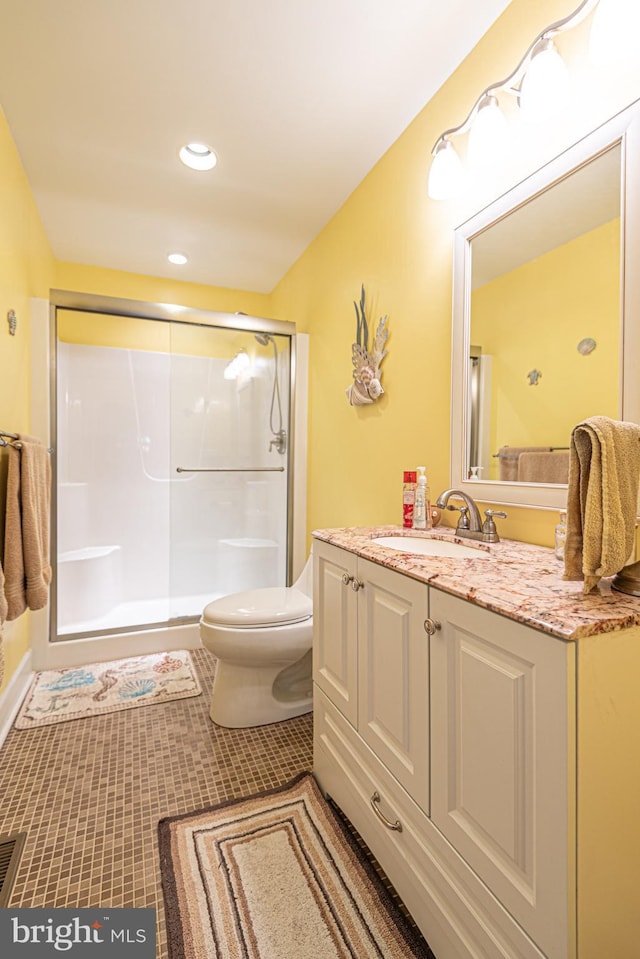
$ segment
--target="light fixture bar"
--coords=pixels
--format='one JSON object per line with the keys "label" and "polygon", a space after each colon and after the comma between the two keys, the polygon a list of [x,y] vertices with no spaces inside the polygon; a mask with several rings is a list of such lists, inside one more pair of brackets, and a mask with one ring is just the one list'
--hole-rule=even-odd
{"label": "light fixture bar", "polygon": [[521,81],[528,66],[534,49],[542,40],[549,39],[569,28],[576,26],[592,12],[601,0],[582,0],[579,6],[570,14],[565,17],[554,22],[542,30],[531,43],[515,69],[509,76],[486,87],[475,101],[468,115],[460,125],[447,129],[438,137],[431,151],[432,156],[435,156],[437,149],[442,142],[449,140],[452,136],[461,135],[467,132],[477,112],[479,104],[483,101],[486,96],[501,90],[516,95],[520,94],[517,86]]}

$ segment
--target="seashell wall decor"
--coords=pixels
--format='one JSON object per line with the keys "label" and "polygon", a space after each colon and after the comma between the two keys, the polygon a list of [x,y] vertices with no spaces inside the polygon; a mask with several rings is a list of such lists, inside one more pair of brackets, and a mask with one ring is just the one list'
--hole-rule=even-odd
{"label": "seashell wall decor", "polygon": [[385,392],[381,384],[381,364],[387,352],[384,346],[388,337],[387,314],[380,319],[372,340],[371,350],[369,347],[369,333],[365,305],[365,289],[363,284],[359,304],[354,300],[357,321],[356,332],[356,342],[352,344],[353,382],[345,391],[350,405],[355,406],[371,404]]}

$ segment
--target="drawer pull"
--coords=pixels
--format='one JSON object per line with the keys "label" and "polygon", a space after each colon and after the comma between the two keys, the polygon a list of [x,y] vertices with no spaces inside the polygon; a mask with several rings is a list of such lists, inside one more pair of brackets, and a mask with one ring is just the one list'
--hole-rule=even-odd
{"label": "drawer pull", "polygon": [[398,820],[392,822],[386,818],[380,810],[377,805],[381,800],[380,794],[375,790],[370,800],[371,806],[376,815],[386,828],[400,832],[402,831],[402,823]]}
{"label": "drawer pull", "polygon": [[357,592],[358,590],[363,589],[365,584],[361,581],[357,580],[353,577],[352,580],[351,585],[353,590]]}
{"label": "drawer pull", "polygon": [[441,624],[439,621],[429,618],[424,621],[424,628],[428,635],[431,636],[441,629]]}
{"label": "drawer pull", "polygon": [[345,572],[342,576],[342,581],[345,586],[347,586],[354,581],[354,577],[346,573]]}

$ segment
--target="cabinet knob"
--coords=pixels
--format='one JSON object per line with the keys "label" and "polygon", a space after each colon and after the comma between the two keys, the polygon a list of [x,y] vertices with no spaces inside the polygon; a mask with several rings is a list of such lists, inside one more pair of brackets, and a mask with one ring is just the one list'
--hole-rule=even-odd
{"label": "cabinet knob", "polygon": [[346,573],[345,572],[342,576],[342,581],[345,586],[347,586],[354,581],[354,577]]}
{"label": "cabinet knob", "polygon": [[428,635],[431,636],[441,629],[441,624],[439,621],[428,618],[424,622],[424,628]]}
{"label": "cabinet knob", "polygon": [[365,584],[361,581],[358,580],[354,578],[352,578],[351,586],[353,590],[357,592],[358,590],[363,589]]}

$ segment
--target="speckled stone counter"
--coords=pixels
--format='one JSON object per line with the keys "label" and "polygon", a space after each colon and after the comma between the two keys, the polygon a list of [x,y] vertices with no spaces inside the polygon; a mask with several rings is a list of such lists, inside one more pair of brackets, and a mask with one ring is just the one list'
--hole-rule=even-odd
{"label": "speckled stone counter", "polygon": [[[444,591],[565,640],[572,640],[640,625],[640,599],[611,590],[610,580],[602,580],[596,590],[584,596],[582,582],[563,581],[564,564],[557,560],[552,549],[508,540],[489,545],[458,538],[452,528],[439,527],[432,531],[419,532],[394,526],[316,529],[313,536]],[[479,550],[479,558],[447,558],[424,556],[389,548],[372,542],[376,537],[409,535],[453,541]]]}

